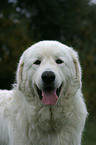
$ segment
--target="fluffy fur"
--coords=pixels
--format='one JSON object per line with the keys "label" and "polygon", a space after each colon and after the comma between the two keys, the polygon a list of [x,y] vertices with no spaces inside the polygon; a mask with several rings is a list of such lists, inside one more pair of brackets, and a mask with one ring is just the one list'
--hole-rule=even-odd
{"label": "fluffy fur", "polygon": [[[71,48],[59,42],[55,41],[42,41],[35,44],[26,50],[21,57],[18,65],[16,77],[16,83],[14,87],[11,91],[5,90],[0,90],[0,145],[81,145],[81,140],[82,132],[84,128],[85,122],[87,116],[87,112],[83,97],[81,90],[81,70],[80,65],[78,59],[78,54]],[[63,84],[61,90],[60,95],[58,99],[54,105],[45,105],[40,99],[37,91],[36,86],[42,90],[43,86],[41,77],[42,73],[47,70],[50,70],[54,72],[56,77],[55,82],[55,88],[59,88],[61,84]],[[56,61],[57,59],[61,59],[62,63],[57,65]],[[41,63],[36,65],[35,61],[39,60]]]}

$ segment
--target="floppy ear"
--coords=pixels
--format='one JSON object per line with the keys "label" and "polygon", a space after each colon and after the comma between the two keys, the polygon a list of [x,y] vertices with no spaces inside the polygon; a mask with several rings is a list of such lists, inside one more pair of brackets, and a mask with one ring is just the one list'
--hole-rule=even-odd
{"label": "floppy ear", "polygon": [[22,78],[23,72],[24,60],[24,56],[22,55],[19,62],[17,69],[16,79],[17,81],[17,86],[20,91],[21,85],[22,80],[23,82],[23,76]]}
{"label": "floppy ear", "polygon": [[75,52],[75,57],[74,55],[73,60],[75,68],[76,73],[76,77],[80,84],[81,87],[81,69],[79,61],[77,52]]}
{"label": "floppy ear", "polygon": [[74,95],[75,95],[79,88],[81,88],[81,84],[82,86],[81,81],[81,69],[78,57],[78,53],[77,52],[72,49],[74,48],[70,48],[71,51],[70,51],[72,58],[75,70],[73,73],[75,73],[73,75],[73,79],[69,92],[70,93]]}

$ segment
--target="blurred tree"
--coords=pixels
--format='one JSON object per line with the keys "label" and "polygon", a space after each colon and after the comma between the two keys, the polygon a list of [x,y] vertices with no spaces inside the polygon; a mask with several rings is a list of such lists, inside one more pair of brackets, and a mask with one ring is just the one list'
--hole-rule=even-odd
{"label": "blurred tree", "polygon": [[15,5],[13,3],[9,3],[6,1],[5,0],[3,4],[3,1],[0,5],[0,77],[0,88],[11,88],[11,85],[15,79],[14,76],[15,76],[14,72],[15,73],[18,60],[18,59],[23,51],[24,51],[24,49],[28,47],[28,45],[32,43],[28,36],[27,35],[27,24],[25,19],[16,9]]}
{"label": "blurred tree", "polygon": [[30,1],[25,0],[21,1],[22,0],[18,0],[18,4],[17,5],[23,10],[25,10],[25,16],[27,12],[28,13],[29,13],[30,18],[29,16],[30,21],[29,24],[29,28],[33,33],[33,29],[35,31],[34,36],[35,34],[35,39],[39,40],[42,39],[56,39],[61,40],[64,42],[68,42],[75,39],[79,37],[78,30],[80,30],[81,25],[83,25],[83,20],[87,17],[89,9],[88,0],[66,0],[54,0],[50,1],[46,0],[28,0]]}

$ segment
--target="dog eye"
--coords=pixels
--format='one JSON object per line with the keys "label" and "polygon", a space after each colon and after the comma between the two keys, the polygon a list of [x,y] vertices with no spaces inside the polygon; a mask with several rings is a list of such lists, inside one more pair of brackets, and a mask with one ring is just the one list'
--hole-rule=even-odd
{"label": "dog eye", "polygon": [[63,62],[61,59],[57,59],[56,62],[58,64],[62,64]]}
{"label": "dog eye", "polygon": [[39,65],[40,65],[41,61],[40,60],[36,60],[34,63],[34,64]]}

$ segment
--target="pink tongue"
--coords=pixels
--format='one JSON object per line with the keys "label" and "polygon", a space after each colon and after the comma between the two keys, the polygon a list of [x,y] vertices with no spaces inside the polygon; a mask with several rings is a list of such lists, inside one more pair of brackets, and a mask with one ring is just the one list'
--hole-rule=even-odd
{"label": "pink tongue", "polygon": [[58,98],[58,96],[56,94],[56,90],[55,90],[48,92],[47,92],[43,90],[42,93],[43,98],[42,101],[45,105],[54,105],[56,102]]}

